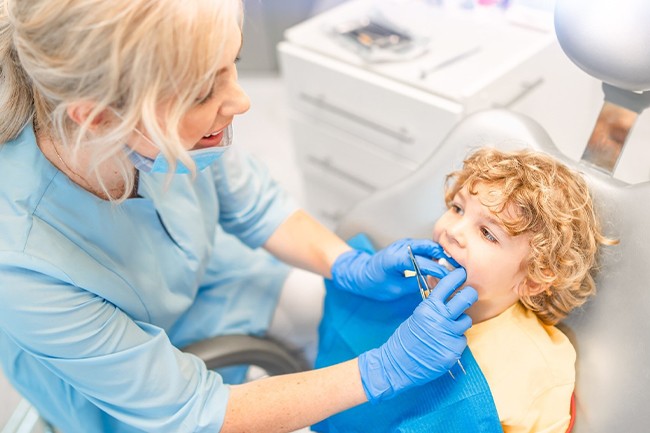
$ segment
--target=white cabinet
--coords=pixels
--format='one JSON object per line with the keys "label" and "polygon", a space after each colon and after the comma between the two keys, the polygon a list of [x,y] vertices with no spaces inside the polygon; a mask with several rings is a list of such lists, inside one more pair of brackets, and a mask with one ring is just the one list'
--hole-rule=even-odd
{"label": "white cabinet", "polygon": [[563,54],[550,27],[545,30],[511,22],[506,15],[427,6],[427,2],[417,1],[419,10],[404,11],[416,17],[412,22],[400,24],[426,38],[428,49],[426,53],[408,61],[385,63],[367,63],[355,53],[345,48],[329,34],[329,29],[343,22],[362,17],[382,2],[351,1],[289,29],[278,49],[282,73],[288,94],[292,138],[304,178],[307,209],[331,225],[357,201],[407,175],[432,153],[454,124],[471,112],[492,107],[504,107],[527,114],[539,121],[567,154],[577,159],[581,154],[601,104],[599,84],[576,68]]}

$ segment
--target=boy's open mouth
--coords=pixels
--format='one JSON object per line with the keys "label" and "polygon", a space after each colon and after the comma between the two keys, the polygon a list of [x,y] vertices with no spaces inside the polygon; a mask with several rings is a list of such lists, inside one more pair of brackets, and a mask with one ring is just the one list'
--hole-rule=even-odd
{"label": "boy's open mouth", "polygon": [[455,261],[447,251],[443,249],[443,254],[444,256],[438,260],[438,263],[443,266],[448,270],[451,272],[452,271],[457,268],[461,267],[459,263]]}
{"label": "boy's open mouth", "polygon": [[443,257],[438,260],[438,264],[442,265],[444,267],[449,271],[452,271],[457,268],[456,267],[450,263],[447,259]]}

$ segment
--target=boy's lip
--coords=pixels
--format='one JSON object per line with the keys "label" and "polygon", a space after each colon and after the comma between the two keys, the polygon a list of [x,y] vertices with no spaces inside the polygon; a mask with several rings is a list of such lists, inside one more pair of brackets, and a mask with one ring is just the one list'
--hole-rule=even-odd
{"label": "boy's lip", "polygon": [[453,256],[449,253],[448,249],[446,248],[444,244],[439,242],[439,245],[442,247],[443,251],[443,256],[450,264],[456,268],[464,267],[459,263],[459,262],[455,260]]}
{"label": "boy's lip", "polygon": [[445,256],[446,261],[456,268],[458,268],[462,267],[447,251],[443,249],[443,253]]}

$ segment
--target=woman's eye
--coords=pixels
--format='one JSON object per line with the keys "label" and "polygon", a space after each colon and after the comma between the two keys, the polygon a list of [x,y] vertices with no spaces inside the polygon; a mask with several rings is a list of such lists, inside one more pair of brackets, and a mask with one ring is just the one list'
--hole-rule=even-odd
{"label": "woman's eye", "polygon": [[481,228],[481,232],[484,238],[490,242],[496,243],[497,241],[497,240],[490,232],[490,231],[483,227]]}
{"label": "woman's eye", "polygon": [[202,105],[206,103],[212,98],[214,91],[214,89],[211,89],[209,93],[205,96],[198,100],[197,99],[197,104],[200,105]]}

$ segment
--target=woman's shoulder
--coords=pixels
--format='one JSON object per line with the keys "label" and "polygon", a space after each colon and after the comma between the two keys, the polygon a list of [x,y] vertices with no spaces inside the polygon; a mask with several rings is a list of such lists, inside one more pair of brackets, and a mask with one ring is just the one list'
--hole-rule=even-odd
{"label": "woman's shoulder", "polygon": [[7,205],[15,210],[19,207],[35,207],[50,184],[58,171],[44,156],[37,144],[32,125],[28,123],[16,138],[0,145],[0,171],[3,177],[2,183],[0,183],[1,200],[0,205],[4,207],[2,214],[6,211]]}
{"label": "woman's shoulder", "polygon": [[43,155],[37,145],[32,126],[28,124],[15,139],[0,145],[0,171],[3,177],[0,186],[0,209],[2,233],[0,240],[3,249],[11,248],[13,245],[20,249],[20,244],[25,242],[37,208],[56,175],[57,171]]}

